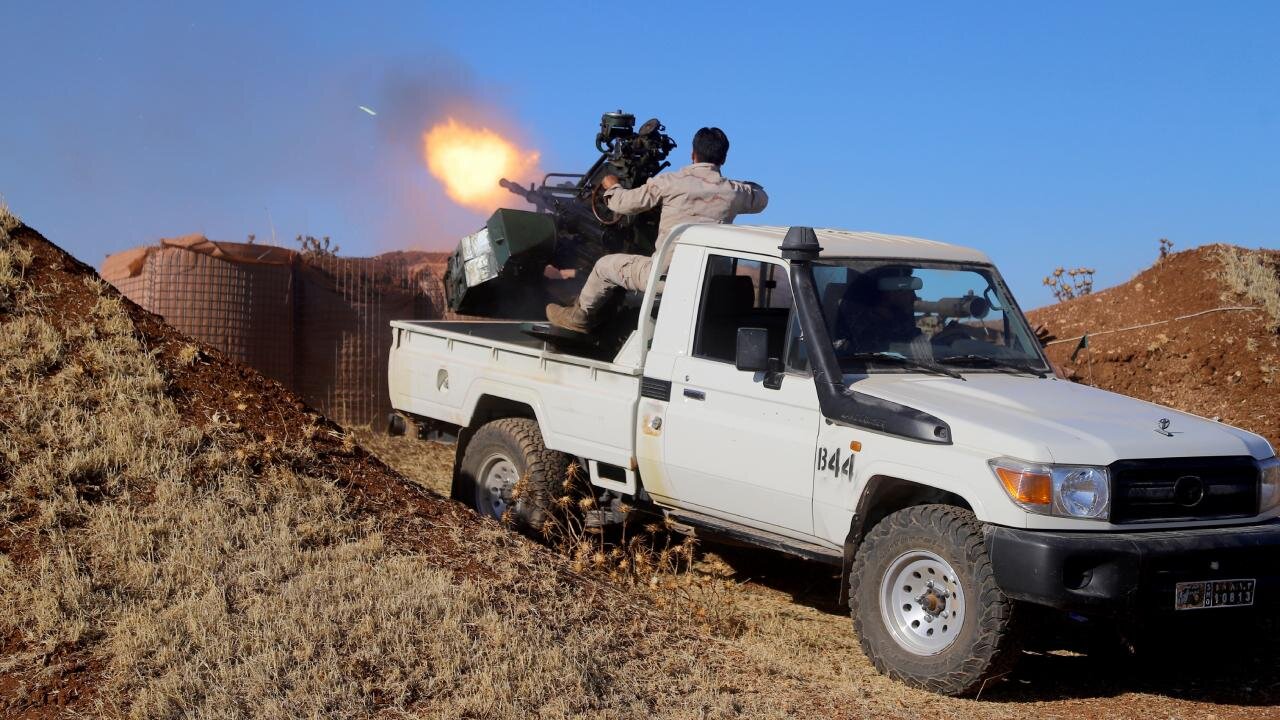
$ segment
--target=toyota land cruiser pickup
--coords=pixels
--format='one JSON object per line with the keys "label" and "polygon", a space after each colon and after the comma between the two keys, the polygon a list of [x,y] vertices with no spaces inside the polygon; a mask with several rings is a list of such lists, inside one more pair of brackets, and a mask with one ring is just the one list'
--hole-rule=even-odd
{"label": "toyota land cruiser pickup", "polygon": [[[532,528],[549,512],[556,472],[572,460],[585,469],[601,507],[660,513],[678,527],[830,563],[842,569],[842,590],[863,650],[881,671],[917,686],[948,694],[967,694],[1006,670],[1016,654],[1015,622],[1027,603],[1055,608],[1079,617],[1134,621],[1250,614],[1280,599],[1280,465],[1266,439],[1234,427],[1058,378],[994,264],[980,251],[925,240],[863,232],[691,224],[677,229],[662,245],[645,293],[622,303],[609,331],[587,339],[515,322],[394,321],[389,373],[394,431],[407,425],[455,434],[458,441],[453,494],[486,516],[513,518]],[[622,519],[601,509],[599,522]],[[512,496],[521,478],[531,490]]]}

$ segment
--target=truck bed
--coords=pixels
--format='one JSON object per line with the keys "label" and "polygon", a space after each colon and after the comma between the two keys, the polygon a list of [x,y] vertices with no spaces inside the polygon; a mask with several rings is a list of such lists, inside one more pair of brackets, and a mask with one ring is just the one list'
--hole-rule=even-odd
{"label": "truck bed", "polygon": [[631,468],[633,460],[635,406],[639,396],[640,372],[638,368],[563,353],[522,331],[520,321],[393,321],[388,380],[392,405],[397,411],[463,426],[472,425],[472,417],[494,402],[526,404],[539,420],[547,447]]}

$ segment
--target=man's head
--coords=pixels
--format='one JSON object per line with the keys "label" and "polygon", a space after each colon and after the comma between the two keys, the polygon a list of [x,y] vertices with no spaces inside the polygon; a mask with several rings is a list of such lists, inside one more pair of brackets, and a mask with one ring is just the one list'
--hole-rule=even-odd
{"label": "man's head", "polygon": [[696,132],[692,144],[692,159],[694,163],[701,162],[710,163],[718,166],[723,165],[726,160],[729,147],[729,140],[721,129],[714,127],[703,127]]}

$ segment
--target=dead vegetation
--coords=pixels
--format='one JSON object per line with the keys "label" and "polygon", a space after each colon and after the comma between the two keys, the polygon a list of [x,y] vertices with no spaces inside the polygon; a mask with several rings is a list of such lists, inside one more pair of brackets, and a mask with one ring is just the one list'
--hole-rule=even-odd
{"label": "dead vegetation", "polygon": [[1226,287],[1222,297],[1228,301],[1243,297],[1248,302],[1264,309],[1269,317],[1273,328],[1280,330],[1280,263],[1262,252],[1252,252],[1234,246],[1224,245],[1218,247],[1217,255],[1223,267],[1217,276]]}
{"label": "dead vegetation", "polygon": [[[30,254],[12,285],[13,303],[0,311],[0,714],[6,717],[605,717],[938,717],[1097,716],[1201,715],[1215,703],[1126,694],[1104,684],[1093,697],[1052,704],[1056,688],[1087,684],[1089,668],[1062,673],[1060,664],[1002,686],[992,703],[944,699],[908,689],[876,674],[857,650],[847,614],[835,605],[831,569],[765,560],[755,551],[697,558],[695,572],[680,574],[683,597],[602,581],[600,572],[573,572],[572,562],[417,490],[363,454],[350,435],[296,408],[297,400],[160,325],[97,281],[70,272],[75,264],[24,227],[0,241],[9,258]],[[404,440],[419,483],[446,492],[451,450]],[[1229,715],[1265,717],[1264,689]],[[1019,700],[1019,682],[1033,686],[1028,704]]]}
{"label": "dead vegetation", "polygon": [[30,265],[32,258],[30,251],[9,242],[9,233],[20,225],[18,218],[13,215],[1,197],[0,200],[0,313],[11,309],[23,284],[23,280],[26,268]]}
{"label": "dead vegetation", "polygon": [[1090,268],[1073,268],[1069,270],[1059,266],[1048,276],[1043,279],[1042,284],[1050,288],[1056,300],[1062,302],[1091,294],[1093,290],[1095,270]]}
{"label": "dead vegetation", "polygon": [[[697,572],[690,572],[697,553],[697,543],[691,538],[675,534],[666,520],[654,517],[634,519],[623,530],[606,533],[585,524],[580,511],[588,511],[596,507],[586,475],[576,464],[570,464],[566,477],[561,480],[557,504],[563,511],[548,518],[539,532],[544,540],[569,562],[574,572],[589,573],[642,593],[656,607],[673,612],[701,630],[726,638],[738,637],[746,626],[729,597],[733,584],[719,566],[703,564]],[[427,489],[444,496],[450,496],[455,447],[408,438],[390,436],[367,426],[352,432],[360,444]],[[514,500],[527,490],[522,480],[513,493]],[[508,517],[503,524],[512,525]]]}
{"label": "dead vegetation", "polygon": [[12,212],[2,196],[0,196],[0,240],[3,240],[7,234],[17,228],[21,223],[20,219],[15,215]]}
{"label": "dead vegetation", "polygon": [[[199,396],[183,390],[182,372],[218,372],[217,353],[139,330],[140,311],[96,279],[55,271],[47,245],[14,290],[17,302],[0,314],[0,615],[0,715],[45,718],[69,712],[98,717],[364,717],[374,714],[437,717],[765,717],[862,715],[873,703],[844,714],[840,704],[853,698],[849,688],[828,690],[716,640],[679,614],[686,606],[657,607],[644,596],[572,571],[569,561],[436,499],[404,500],[405,488],[378,490],[367,478],[403,482],[362,455],[351,436],[321,424],[252,426],[251,415],[297,417],[293,411],[254,407],[266,398],[201,383]],[[23,228],[0,245],[12,257],[38,236]]]}

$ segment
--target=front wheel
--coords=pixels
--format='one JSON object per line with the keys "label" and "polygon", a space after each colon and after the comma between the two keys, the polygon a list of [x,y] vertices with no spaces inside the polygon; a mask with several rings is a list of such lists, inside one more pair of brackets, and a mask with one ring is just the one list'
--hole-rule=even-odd
{"label": "front wheel", "polygon": [[1008,671],[1018,651],[1012,628],[1014,603],[996,586],[980,523],[968,510],[948,505],[924,505],[905,509],[887,516],[875,526],[860,545],[850,576],[850,602],[854,626],[865,654],[880,672],[914,686],[948,695],[965,695]]}

